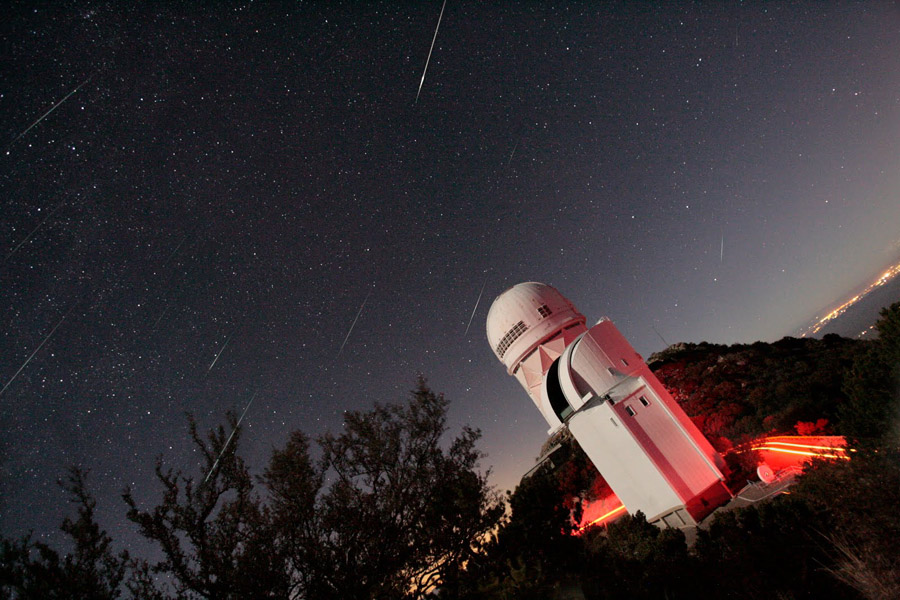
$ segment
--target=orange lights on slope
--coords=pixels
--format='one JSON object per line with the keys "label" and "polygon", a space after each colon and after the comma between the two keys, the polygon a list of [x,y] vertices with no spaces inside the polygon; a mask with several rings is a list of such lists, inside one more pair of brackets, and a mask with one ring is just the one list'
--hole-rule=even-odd
{"label": "orange lights on slope", "polygon": [[848,460],[851,458],[842,452],[840,454],[834,453],[828,453],[820,451],[808,451],[788,449],[775,446],[760,445],[752,447],[753,450],[765,450],[775,452],[814,457]]}
{"label": "orange lights on slope", "polygon": [[782,454],[788,454],[806,457],[815,457],[842,460],[849,460],[848,451],[844,438],[839,436],[772,436],[752,442],[746,449],[764,452],[770,452]]}

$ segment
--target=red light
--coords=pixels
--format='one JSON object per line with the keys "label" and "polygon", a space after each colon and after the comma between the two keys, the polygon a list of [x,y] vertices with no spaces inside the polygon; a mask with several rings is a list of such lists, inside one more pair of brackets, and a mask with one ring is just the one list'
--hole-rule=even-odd
{"label": "red light", "polygon": [[750,449],[757,450],[761,450],[799,455],[825,458],[849,460],[850,458],[843,453],[843,450],[831,448],[828,450],[833,450],[841,452],[840,454],[833,454],[824,452],[808,451],[794,450],[786,448],[782,448],[765,445],[754,446]]}
{"label": "red light", "polygon": [[610,511],[588,523],[580,527],[576,531],[576,533],[580,533],[589,527],[600,524],[607,520],[614,515],[618,514],[626,509],[624,505],[621,505],[616,508]]}
{"label": "red light", "polygon": [[777,441],[771,438],[766,438],[760,443],[767,444],[775,444],[781,446],[796,447],[798,448],[815,449],[830,451],[839,451],[843,452],[843,447],[826,446],[805,444]]}
{"label": "red light", "polygon": [[[737,453],[753,450],[763,453],[760,457],[761,463],[767,463],[777,471],[784,468],[801,466],[806,457],[840,460],[850,460],[848,453],[855,450],[846,448],[846,441],[842,436],[819,435],[809,436],[770,436],[761,438],[735,449]],[[788,456],[792,454],[795,458]]]}

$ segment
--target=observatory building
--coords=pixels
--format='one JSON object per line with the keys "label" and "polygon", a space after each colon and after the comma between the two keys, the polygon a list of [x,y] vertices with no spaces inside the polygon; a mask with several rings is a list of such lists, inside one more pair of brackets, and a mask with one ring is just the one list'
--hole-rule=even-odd
{"label": "observatory building", "polygon": [[495,355],[521,384],[550,426],[550,434],[566,426],[631,515],[641,510],[649,521],[663,527],[691,527],[732,497],[723,477],[725,463],[610,320],[604,318],[591,328],[585,327],[586,319],[554,287],[529,281],[508,289],[493,302],[487,317],[487,337]]}

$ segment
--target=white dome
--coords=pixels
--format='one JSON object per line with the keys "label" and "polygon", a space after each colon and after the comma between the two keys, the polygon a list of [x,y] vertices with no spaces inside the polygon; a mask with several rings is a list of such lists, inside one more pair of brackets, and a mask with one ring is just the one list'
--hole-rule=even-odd
{"label": "white dome", "polygon": [[585,324],[585,319],[564,296],[551,286],[535,282],[527,282],[516,285],[507,290],[495,299],[488,313],[486,327],[489,344],[497,357],[504,363],[511,375],[520,361],[538,345],[568,326],[577,323]]}

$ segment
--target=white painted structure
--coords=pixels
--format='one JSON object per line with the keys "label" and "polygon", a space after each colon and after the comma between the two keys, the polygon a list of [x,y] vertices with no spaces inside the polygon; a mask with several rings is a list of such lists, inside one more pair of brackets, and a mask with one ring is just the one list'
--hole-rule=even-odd
{"label": "white painted structure", "polygon": [[487,316],[487,336],[493,350],[510,374],[521,383],[550,426],[550,433],[566,426],[630,513],[643,512],[648,520],[662,526],[681,527],[694,524],[732,497],[723,480],[724,462],[610,320],[604,318],[588,330],[585,319],[559,291],[545,284],[530,282],[517,285],[502,293],[494,302]]}

